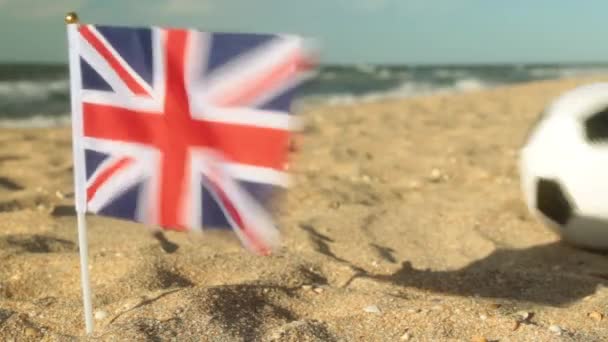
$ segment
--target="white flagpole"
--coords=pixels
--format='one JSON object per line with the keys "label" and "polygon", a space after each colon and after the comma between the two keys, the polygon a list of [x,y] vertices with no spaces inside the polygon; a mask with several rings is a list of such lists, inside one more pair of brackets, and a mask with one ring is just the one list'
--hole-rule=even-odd
{"label": "white flagpole", "polygon": [[88,249],[87,230],[85,216],[85,212],[77,212],[79,243],[80,260],[81,268],[81,279],[83,295],[84,312],[86,333],[90,335],[93,331],[93,318],[92,299],[88,267]]}
{"label": "white flagpole", "polygon": [[81,139],[83,134],[82,111],[80,104],[79,105],[81,84],[80,61],[78,50],[78,18],[76,13],[71,12],[66,15],[65,20],[67,25],[69,60],[70,82],[71,107],[73,158],[75,206],[77,216],[77,220],[79,240],[79,247],[81,271],[81,282],[83,294],[84,313],[86,332],[89,336],[93,331],[93,320],[92,299],[88,265],[88,245],[86,219],[85,164],[84,151],[81,145]]}

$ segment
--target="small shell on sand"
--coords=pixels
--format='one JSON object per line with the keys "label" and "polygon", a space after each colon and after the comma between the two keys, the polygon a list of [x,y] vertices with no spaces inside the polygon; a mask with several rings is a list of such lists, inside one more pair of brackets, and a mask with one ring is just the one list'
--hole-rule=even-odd
{"label": "small shell on sand", "polygon": [[435,169],[432,169],[430,174],[429,181],[435,183],[441,181],[442,177],[442,173],[439,169],[433,168]]}
{"label": "small shell on sand", "polygon": [[372,305],[365,307],[363,310],[368,313],[372,313],[379,314],[381,313],[380,309],[375,305]]}
{"label": "small shell on sand", "polygon": [[105,319],[108,315],[107,312],[106,312],[102,310],[99,310],[95,312],[94,316],[96,320],[101,320]]}
{"label": "small shell on sand", "polygon": [[517,311],[517,316],[519,316],[519,317],[522,321],[526,321],[530,319],[532,315],[530,312],[524,311],[519,311],[518,313]]}
{"label": "small shell on sand", "polygon": [[603,314],[599,312],[595,311],[588,314],[588,317],[594,320],[599,322],[600,321],[603,319]]}
{"label": "small shell on sand", "polygon": [[560,326],[556,325],[552,325],[548,327],[548,330],[558,335],[561,335],[563,331],[563,330]]}

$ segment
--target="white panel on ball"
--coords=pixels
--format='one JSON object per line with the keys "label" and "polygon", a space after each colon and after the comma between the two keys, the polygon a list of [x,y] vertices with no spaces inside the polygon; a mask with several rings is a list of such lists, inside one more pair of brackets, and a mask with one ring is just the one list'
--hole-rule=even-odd
{"label": "white panel on ball", "polygon": [[576,88],[564,94],[551,103],[545,110],[541,118],[532,129],[527,141],[520,152],[520,165],[521,185],[528,208],[547,225],[568,241],[582,247],[598,249],[608,249],[608,83],[596,83]]}

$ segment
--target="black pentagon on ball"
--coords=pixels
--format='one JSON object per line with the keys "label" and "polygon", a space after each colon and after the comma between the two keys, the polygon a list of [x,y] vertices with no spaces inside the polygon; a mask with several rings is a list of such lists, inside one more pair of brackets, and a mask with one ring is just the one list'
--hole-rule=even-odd
{"label": "black pentagon on ball", "polygon": [[536,205],[538,210],[551,220],[560,225],[566,225],[573,215],[574,211],[574,204],[569,200],[562,187],[556,180],[539,178],[537,182],[536,187]]}
{"label": "black pentagon on ball", "polygon": [[587,140],[592,143],[608,143],[608,108],[604,108],[606,109],[601,110],[585,119],[584,123],[585,133]]}

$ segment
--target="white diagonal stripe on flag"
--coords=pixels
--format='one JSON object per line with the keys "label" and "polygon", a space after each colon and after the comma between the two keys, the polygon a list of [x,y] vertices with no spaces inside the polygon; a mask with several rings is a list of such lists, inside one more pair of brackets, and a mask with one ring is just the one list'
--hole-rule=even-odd
{"label": "white diagonal stripe on flag", "polygon": [[265,74],[279,63],[283,62],[295,53],[300,52],[300,41],[293,39],[274,39],[235,60],[226,64],[215,70],[199,85],[201,92],[205,92],[209,101],[214,102],[236,90],[235,85],[246,83],[248,79],[255,78]]}
{"label": "white diagonal stripe on flag", "polygon": [[104,46],[113,56],[120,64],[129,74],[148,94],[153,95],[154,91],[146,81],[142,79],[140,75],[134,71],[131,67],[113,47],[97,29],[92,25],[86,25],[90,31]]}

